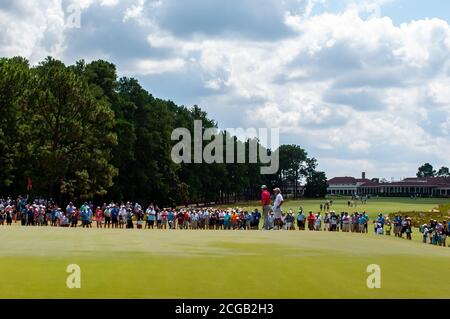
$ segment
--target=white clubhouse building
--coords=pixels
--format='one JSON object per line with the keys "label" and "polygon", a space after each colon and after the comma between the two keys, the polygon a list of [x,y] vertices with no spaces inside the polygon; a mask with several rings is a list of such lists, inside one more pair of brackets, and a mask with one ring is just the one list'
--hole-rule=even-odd
{"label": "white clubhouse building", "polygon": [[342,195],[346,196],[359,195],[399,196],[397,197],[412,196],[435,196],[450,197],[450,178],[446,177],[432,177],[422,178],[414,177],[395,182],[380,183],[379,179],[367,179],[365,174],[363,171],[361,178],[347,177],[337,177],[333,178],[328,181],[328,195]]}

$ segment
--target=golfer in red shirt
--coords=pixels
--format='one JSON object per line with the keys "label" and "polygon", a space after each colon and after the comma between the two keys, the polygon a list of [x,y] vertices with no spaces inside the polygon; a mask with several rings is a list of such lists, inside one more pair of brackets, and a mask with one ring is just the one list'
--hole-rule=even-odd
{"label": "golfer in red shirt", "polygon": [[270,194],[268,190],[266,185],[261,186],[262,191],[261,198],[264,222],[263,229],[268,230],[270,229],[269,216],[269,215],[271,208],[271,203]]}

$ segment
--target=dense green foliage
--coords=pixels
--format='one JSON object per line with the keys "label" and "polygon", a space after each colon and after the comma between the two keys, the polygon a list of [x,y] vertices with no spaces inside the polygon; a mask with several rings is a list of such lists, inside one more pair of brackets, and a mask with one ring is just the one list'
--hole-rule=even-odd
{"label": "dense green foliage", "polygon": [[[227,202],[232,200],[258,198],[262,183],[270,187],[283,186],[285,182],[304,179],[315,172],[316,159],[309,159],[306,151],[295,145],[284,145],[279,148],[280,168],[276,175],[260,175],[261,161],[232,164],[217,163],[209,164],[174,163],[171,158],[171,150],[176,141],[172,141],[171,136],[173,129],[182,127],[194,132],[194,120],[202,120],[203,128],[217,128],[217,123],[209,118],[206,113],[196,106],[189,108],[153,97],[133,78],[118,78],[115,66],[107,61],[95,61],[89,64],[81,61],[72,66],[65,66],[62,62],[49,58],[33,68],[24,58],[5,59],[0,60],[0,195],[14,195],[27,193],[27,179],[33,180],[32,195],[48,196],[60,202],[89,199],[104,200],[129,200],[147,203],[153,200],[160,204],[181,204],[205,202]],[[251,140],[241,141],[225,132],[216,131],[224,137],[224,145],[231,140],[236,146],[243,143],[248,151]],[[204,140],[203,147],[210,142]]]}
{"label": "dense green foliage", "polygon": [[436,172],[433,167],[430,163],[425,163],[425,164],[418,168],[417,177],[434,177],[436,174]]}
{"label": "dense green foliage", "polygon": [[450,177],[450,172],[449,168],[444,166],[439,169],[438,171],[434,170],[433,166],[429,163],[425,163],[425,164],[421,166],[418,168],[417,177],[423,178],[430,177]]}

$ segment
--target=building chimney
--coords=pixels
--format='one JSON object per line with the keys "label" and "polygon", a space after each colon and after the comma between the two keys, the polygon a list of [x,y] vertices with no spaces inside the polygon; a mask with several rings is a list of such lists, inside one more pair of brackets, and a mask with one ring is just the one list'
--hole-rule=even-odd
{"label": "building chimney", "polygon": [[364,172],[362,172],[362,179],[365,180],[366,178],[366,173]]}

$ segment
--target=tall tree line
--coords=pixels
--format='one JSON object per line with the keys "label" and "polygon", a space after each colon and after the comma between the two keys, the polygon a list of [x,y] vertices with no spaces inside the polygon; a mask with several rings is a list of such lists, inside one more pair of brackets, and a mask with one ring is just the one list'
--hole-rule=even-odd
{"label": "tall tree line", "polygon": [[[171,150],[176,141],[171,140],[172,131],[176,128],[183,127],[194,133],[194,120],[201,120],[204,128],[217,128],[217,123],[197,106],[190,108],[154,97],[133,78],[118,78],[116,68],[113,64],[102,60],[87,63],[80,61],[70,67],[50,57],[36,66],[30,66],[26,58],[0,58],[0,195],[34,194],[50,197],[59,202],[66,202],[70,200],[130,200],[145,203],[154,201],[162,205],[169,205],[208,202],[227,202],[242,199],[253,199],[258,197],[260,184],[266,184],[270,187],[281,186],[290,181],[309,180],[310,196],[321,196],[327,180],[323,173],[317,179],[317,161],[296,145],[283,145],[278,150],[280,158],[280,170],[274,175],[260,175],[261,161],[254,163],[228,164],[221,163],[177,164],[171,159]],[[217,131],[224,139],[224,143],[231,140],[236,147],[243,144],[248,151],[251,140],[241,141],[225,132]],[[32,190],[29,183],[32,179]]]}

